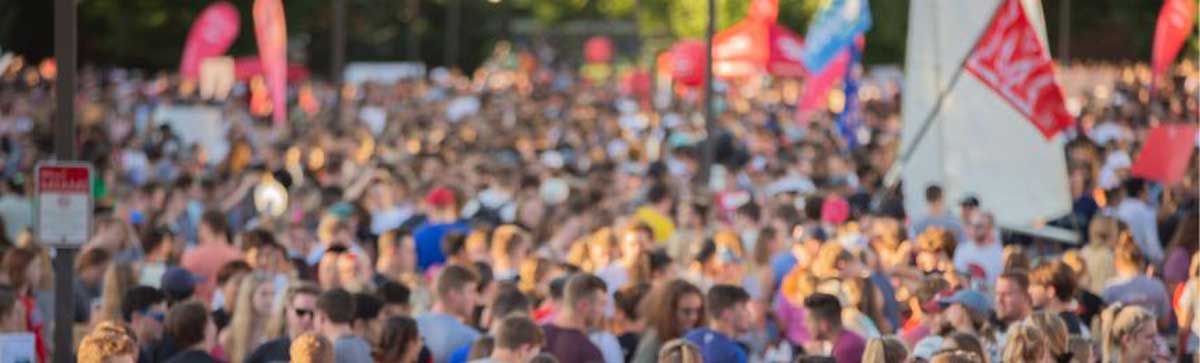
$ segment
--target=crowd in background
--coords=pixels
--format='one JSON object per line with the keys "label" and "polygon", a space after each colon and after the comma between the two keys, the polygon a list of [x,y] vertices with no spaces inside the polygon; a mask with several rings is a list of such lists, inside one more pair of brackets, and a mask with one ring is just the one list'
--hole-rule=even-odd
{"label": "crowd in background", "polygon": [[[95,166],[93,236],[75,258],[75,327],[52,327],[51,251],[33,235],[33,167],[52,153],[53,90],[45,72],[15,66],[0,74],[0,282],[0,332],[35,335],[37,363],[47,362],[52,329],[76,329],[78,362],[218,362],[579,362],[1191,362],[1200,343],[1200,269],[1195,158],[1181,183],[1164,185],[1133,177],[1128,172],[1150,126],[1168,122],[1197,123],[1200,76],[1191,62],[1153,83],[1145,65],[1099,66],[1121,76],[1068,98],[1078,119],[1066,147],[1074,212],[1053,224],[1075,228],[1081,239],[1074,244],[1000,230],[985,199],[948,200],[938,185],[924,186],[928,215],[906,215],[898,189],[883,187],[882,176],[896,159],[900,128],[900,83],[868,78],[860,94],[861,120],[849,133],[825,110],[798,124],[791,105],[801,86],[794,80],[765,81],[750,90],[727,87],[717,105],[717,133],[708,136],[697,89],[663,87],[671,97],[656,97],[617,81],[583,77],[527,53],[513,61],[490,62],[470,76],[438,69],[425,78],[338,88],[320,81],[292,84],[289,122],[276,126],[255,102],[254,82],[239,84],[225,101],[200,100],[192,84],[167,74],[85,67],[78,94],[80,156]],[[220,110],[228,147],[222,158],[184,136],[193,130],[164,126],[153,111],[168,105],[199,105]],[[712,146],[715,165],[703,179],[704,151]]]}

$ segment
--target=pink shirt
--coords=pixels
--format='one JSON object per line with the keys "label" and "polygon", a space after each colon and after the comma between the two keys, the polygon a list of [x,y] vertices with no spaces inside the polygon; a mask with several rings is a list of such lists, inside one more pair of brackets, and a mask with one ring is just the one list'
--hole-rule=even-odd
{"label": "pink shirt", "polygon": [[216,275],[220,268],[229,262],[241,259],[241,252],[233,247],[226,244],[210,243],[187,250],[183,255],[181,261],[181,267],[204,279],[197,286],[195,296],[209,302],[216,283]]}

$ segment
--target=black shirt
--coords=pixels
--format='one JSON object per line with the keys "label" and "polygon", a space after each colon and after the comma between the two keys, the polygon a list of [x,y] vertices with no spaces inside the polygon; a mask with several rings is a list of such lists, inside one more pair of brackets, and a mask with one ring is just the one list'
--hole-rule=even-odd
{"label": "black shirt", "polygon": [[199,350],[189,350],[178,353],[165,362],[167,363],[216,363],[220,362],[207,353]]}
{"label": "black shirt", "polygon": [[286,363],[290,361],[290,338],[285,336],[264,343],[259,346],[246,358],[245,363]]}
{"label": "black shirt", "polygon": [[1079,316],[1072,312],[1066,311],[1062,311],[1058,315],[1064,322],[1070,335],[1079,335],[1082,333],[1082,329],[1083,323]]}

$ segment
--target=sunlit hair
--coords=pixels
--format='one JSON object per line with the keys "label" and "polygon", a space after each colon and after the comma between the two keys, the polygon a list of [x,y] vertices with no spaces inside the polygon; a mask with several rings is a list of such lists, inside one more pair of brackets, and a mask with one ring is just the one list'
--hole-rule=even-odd
{"label": "sunlit hair", "polygon": [[1059,357],[1069,352],[1068,339],[1068,331],[1065,323],[1060,317],[1055,314],[1043,311],[1033,313],[1028,319],[1043,332],[1045,344],[1048,349],[1050,354],[1054,357]]}
{"label": "sunlit hair", "polygon": [[412,343],[420,338],[416,322],[413,318],[406,316],[396,316],[390,318],[383,322],[379,335],[378,344],[375,350],[377,361],[384,362],[401,361]]}
{"label": "sunlit hair", "polygon": [[871,338],[866,344],[862,360],[863,363],[902,363],[906,361],[908,353],[903,343],[892,337],[884,337],[880,338]]}
{"label": "sunlit hair", "polygon": [[[962,350],[948,350],[935,353],[929,360],[930,363],[983,363],[980,357],[974,353]],[[1029,363],[1033,363],[1037,361],[1013,361],[1011,362]]]}
{"label": "sunlit hair", "polygon": [[125,328],[115,322],[102,322],[81,340],[77,352],[77,363],[107,363],[120,356],[134,356],[137,352],[137,344]]}
{"label": "sunlit hair", "polygon": [[330,340],[322,335],[310,332],[301,335],[293,339],[289,349],[291,363],[334,363],[334,348]]}
{"label": "sunlit hair", "polygon": [[1117,240],[1118,235],[1121,230],[1120,222],[1114,217],[1098,215],[1090,222],[1088,227],[1089,243],[1093,243],[1105,246],[1112,246]]}
{"label": "sunlit hair", "polygon": [[1007,342],[1002,355],[1003,362],[1041,362],[1048,357],[1048,352],[1045,343],[1045,335],[1034,323],[1027,319],[1020,322],[1011,327],[1008,332]]}
{"label": "sunlit hair", "polygon": [[236,303],[230,324],[231,332],[229,346],[229,356],[232,362],[241,362],[248,356],[251,350],[265,339],[266,327],[266,317],[255,311],[254,300],[255,291],[263,284],[271,284],[272,280],[264,274],[252,273],[241,280],[236,296]]}
{"label": "sunlit hair", "polygon": [[119,322],[123,321],[123,317],[121,313],[121,308],[125,292],[137,285],[137,280],[131,263],[111,263],[106,270],[103,277],[103,288],[101,296],[101,306],[99,319],[93,321],[114,321]]}
{"label": "sunlit hair", "polygon": [[[606,263],[611,261],[614,252],[617,248],[615,236],[611,228],[604,227],[575,241],[571,247],[566,258],[567,262],[578,267],[583,271],[593,273],[601,268],[606,267],[598,265],[603,262]],[[606,261],[597,261],[601,254],[605,254]]]}
{"label": "sunlit hair", "polygon": [[987,354],[979,337],[971,334],[961,333],[952,333],[943,340],[942,348],[956,351],[965,352],[975,356],[979,363],[987,363],[988,359]]}
{"label": "sunlit hair", "polygon": [[700,289],[685,280],[675,279],[657,285],[640,304],[641,316],[645,318],[647,327],[653,330],[661,342],[681,337],[685,332],[684,327],[680,326],[678,310],[680,302],[683,298],[690,295],[698,297],[701,302],[701,310],[698,317],[697,326],[702,326],[706,315],[704,309],[704,296]]}
{"label": "sunlit hair", "polygon": [[703,363],[704,361],[699,348],[695,344],[683,339],[673,339],[665,343],[659,351],[657,363]]}
{"label": "sunlit hair", "polygon": [[1102,358],[1101,363],[1117,362],[1120,358],[1122,340],[1131,335],[1146,324],[1155,324],[1155,316],[1147,310],[1139,306],[1128,306],[1118,303],[1109,307],[1102,312],[1099,320]]}
{"label": "sunlit hair", "polygon": [[840,243],[825,243],[819,249],[810,269],[813,276],[819,279],[834,278],[838,277],[840,269],[843,263],[853,259],[853,255],[847,251]]}
{"label": "sunlit hair", "polygon": [[1021,271],[1028,271],[1031,266],[1031,261],[1024,248],[1019,245],[1009,245],[1004,247],[1002,254],[1002,263],[1004,272]]}
{"label": "sunlit hair", "polygon": [[1114,248],[1114,260],[1115,264],[1138,268],[1144,265],[1145,261],[1145,256],[1141,250],[1134,241],[1129,232],[1121,232]]}
{"label": "sunlit hair", "polygon": [[943,253],[947,256],[952,257],[957,246],[958,242],[953,233],[945,229],[936,227],[926,228],[921,234],[917,236],[916,245],[920,251],[932,253]]}

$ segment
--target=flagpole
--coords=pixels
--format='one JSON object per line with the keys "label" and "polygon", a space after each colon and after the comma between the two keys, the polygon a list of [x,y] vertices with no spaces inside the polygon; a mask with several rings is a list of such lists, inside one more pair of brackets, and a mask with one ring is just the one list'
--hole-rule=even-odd
{"label": "flagpole", "polygon": [[[948,95],[953,90],[964,71],[965,67],[978,43],[991,26],[991,19],[975,37],[976,41],[969,53],[964,56],[946,86],[939,93],[932,108],[922,122],[911,143],[901,145],[902,156],[897,160],[893,162],[884,178],[884,187],[880,191],[893,189],[898,183],[904,165],[908,163],[920,143],[929,130],[934,120],[939,116]],[[1007,0],[1000,0],[992,13],[991,17],[994,18],[996,13],[1002,8]],[[1025,11],[1023,5],[1021,11]]]}
{"label": "flagpole", "polygon": [[713,40],[715,32],[716,11],[715,0],[707,0],[709,16],[706,33],[706,49],[704,103],[704,111],[706,135],[707,141],[704,145],[702,160],[701,178],[697,181],[703,185],[708,185],[712,166],[715,161],[715,154],[717,131],[712,99],[714,94],[713,55]]}

